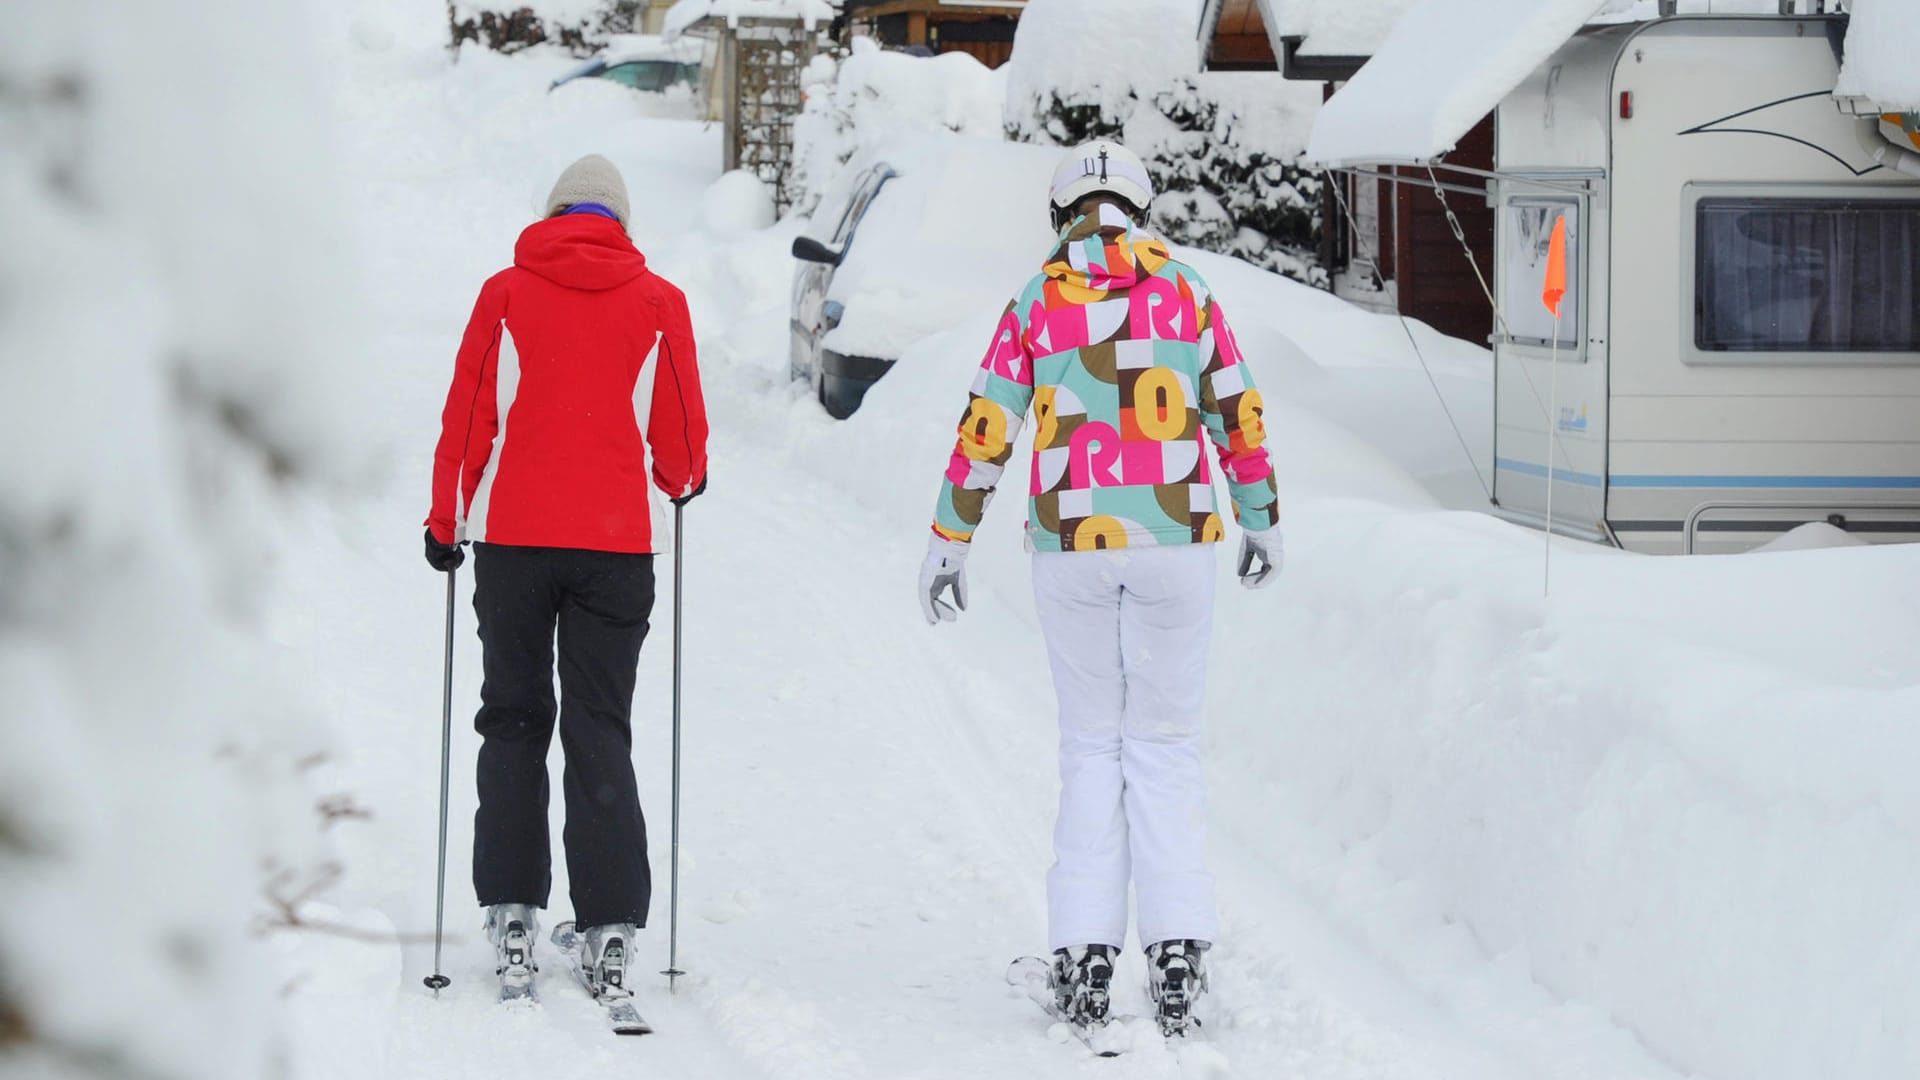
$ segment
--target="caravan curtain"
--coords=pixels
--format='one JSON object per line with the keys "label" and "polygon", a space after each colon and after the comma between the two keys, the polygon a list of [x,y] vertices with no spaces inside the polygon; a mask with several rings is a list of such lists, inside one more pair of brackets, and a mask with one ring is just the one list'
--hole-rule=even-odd
{"label": "caravan curtain", "polygon": [[1695,345],[1703,351],[1781,353],[1920,352],[1920,202],[1756,199],[1707,199],[1697,205]]}

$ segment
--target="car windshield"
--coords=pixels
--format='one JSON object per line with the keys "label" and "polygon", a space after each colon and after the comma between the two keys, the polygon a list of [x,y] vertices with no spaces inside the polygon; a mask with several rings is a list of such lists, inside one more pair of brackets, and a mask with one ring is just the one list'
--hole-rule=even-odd
{"label": "car windshield", "polygon": [[603,73],[603,77],[640,90],[649,91],[663,90],[677,80],[680,65],[668,60],[641,60],[614,64]]}

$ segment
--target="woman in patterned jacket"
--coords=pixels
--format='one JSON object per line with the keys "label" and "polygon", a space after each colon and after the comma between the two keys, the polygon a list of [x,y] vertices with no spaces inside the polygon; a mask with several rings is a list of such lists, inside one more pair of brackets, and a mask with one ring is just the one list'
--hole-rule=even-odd
{"label": "woman in patterned jacket", "polygon": [[1199,739],[1216,572],[1214,546],[1227,532],[1215,505],[1209,443],[1217,457],[1242,535],[1238,577],[1248,588],[1266,584],[1283,560],[1275,481],[1265,448],[1262,400],[1217,302],[1196,270],[1173,259],[1165,242],[1142,226],[1153,195],[1140,159],[1116,143],[1101,140],[1072,150],[1056,171],[1049,197],[1059,246],[1007,309],[974,382],[940,495],[918,593],[929,624],[953,620],[966,605],[964,558],[1030,409],[1036,421],[1026,540],[1032,552],[1035,596],[1059,705],[1061,794],[1048,887],[1052,986],[1060,1012],[1087,1028],[1105,1023],[1112,966],[1127,933],[1129,877],[1138,899],[1138,933],[1149,959],[1150,991],[1164,1032],[1184,1035],[1205,980],[1203,954],[1216,937],[1213,884],[1204,862],[1204,794]]}

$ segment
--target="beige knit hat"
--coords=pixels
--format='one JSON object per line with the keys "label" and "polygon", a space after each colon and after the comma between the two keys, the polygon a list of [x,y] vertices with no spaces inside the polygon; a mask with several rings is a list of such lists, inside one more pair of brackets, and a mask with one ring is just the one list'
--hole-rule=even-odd
{"label": "beige knit hat", "polygon": [[626,186],[617,168],[606,158],[597,154],[589,154],[570,165],[559,177],[547,199],[546,216],[551,217],[571,206],[583,203],[595,203],[605,206],[615,214],[623,228],[628,224],[630,207]]}

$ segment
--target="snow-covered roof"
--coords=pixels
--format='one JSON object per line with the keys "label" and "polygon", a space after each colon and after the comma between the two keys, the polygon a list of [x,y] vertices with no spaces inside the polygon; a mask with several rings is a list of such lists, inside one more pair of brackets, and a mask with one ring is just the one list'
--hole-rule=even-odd
{"label": "snow-covered roof", "polygon": [[664,36],[671,39],[685,32],[704,20],[723,20],[730,27],[737,27],[742,20],[776,20],[802,23],[809,27],[831,21],[837,13],[837,7],[826,0],[679,0],[666,14],[663,29]]}
{"label": "snow-covered roof", "polygon": [[1418,0],[1264,0],[1269,19],[1270,35],[1276,40],[1295,38],[1300,40],[1298,53],[1311,56],[1363,57],[1372,55],[1385,40],[1396,22]]}
{"label": "snow-covered roof", "polygon": [[[1300,39],[1296,54],[1309,57],[1370,57],[1379,51],[1399,20],[1420,0],[1262,0],[1273,40]],[[1589,22],[1610,23],[1649,20],[1658,17],[1658,0],[1595,0]],[[1681,13],[1765,13],[1777,10],[1779,0],[1679,0],[1678,9]],[[1904,0],[1877,0],[1892,7]]]}
{"label": "snow-covered roof", "polygon": [[1845,59],[1834,94],[1838,99],[1853,99],[1857,112],[1920,111],[1920,17],[1916,17],[1912,0],[1851,0],[1851,24],[1845,40]]}
{"label": "snow-covered roof", "polygon": [[1373,57],[1321,110],[1308,144],[1307,157],[1318,164],[1427,161],[1448,150],[1538,66],[1571,38],[1602,5],[1601,0],[1421,0],[1405,14]]}

